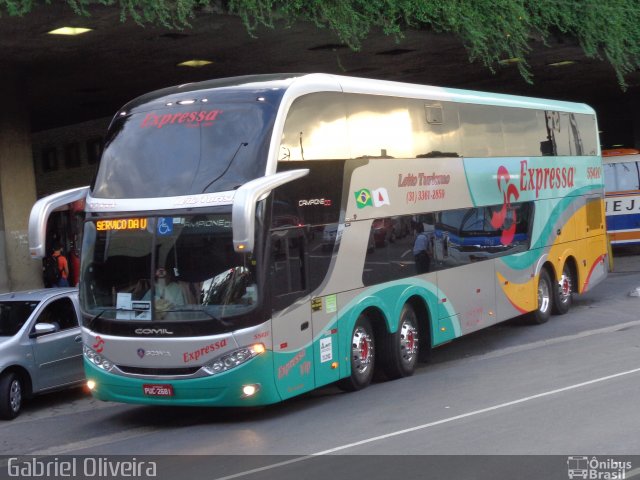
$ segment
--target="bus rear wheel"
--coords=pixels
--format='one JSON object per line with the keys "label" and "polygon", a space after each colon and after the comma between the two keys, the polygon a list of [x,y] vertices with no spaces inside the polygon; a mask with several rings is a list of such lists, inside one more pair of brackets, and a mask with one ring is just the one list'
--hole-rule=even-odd
{"label": "bus rear wheel", "polygon": [[555,287],[554,292],[553,313],[561,315],[568,312],[572,303],[572,295],[574,284],[572,270],[569,264],[565,263],[561,276]]}
{"label": "bus rear wheel", "polygon": [[538,308],[529,315],[529,320],[535,324],[542,324],[548,322],[553,306],[553,285],[547,270],[543,268],[540,272],[538,280],[537,295],[537,302]]}
{"label": "bus rear wheel", "polygon": [[373,377],[376,352],[374,335],[370,320],[365,314],[361,314],[355,324],[351,338],[351,350],[350,361],[351,371],[350,376],[339,381],[337,386],[346,391],[354,391],[362,389],[369,385]]}
{"label": "bus rear wheel", "polygon": [[381,356],[382,360],[382,367],[386,376],[390,379],[394,379],[413,375],[418,360],[420,343],[417,316],[412,306],[408,303],[403,306],[400,316],[398,328],[396,332],[387,336]]}

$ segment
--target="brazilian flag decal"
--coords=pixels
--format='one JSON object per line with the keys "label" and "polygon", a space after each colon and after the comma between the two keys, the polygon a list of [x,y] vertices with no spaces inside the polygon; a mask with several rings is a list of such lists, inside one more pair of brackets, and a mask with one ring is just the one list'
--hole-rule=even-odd
{"label": "brazilian flag decal", "polygon": [[357,192],[355,192],[356,202],[358,208],[363,208],[367,206],[373,206],[372,197],[370,191],[367,189],[362,189]]}

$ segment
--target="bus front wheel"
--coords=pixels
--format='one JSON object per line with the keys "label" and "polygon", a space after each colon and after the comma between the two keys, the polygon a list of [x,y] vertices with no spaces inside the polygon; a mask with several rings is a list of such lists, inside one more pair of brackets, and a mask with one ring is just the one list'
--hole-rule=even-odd
{"label": "bus front wheel", "polygon": [[398,328],[396,332],[387,336],[381,352],[382,367],[386,376],[390,379],[394,379],[413,375],[418,360],[420,343],[417,316],[412,306],[408,303],[403,306],[400,316]]}
{"label": "bus front wheel", "polygon": [[376,353],[374,333],[369,319],[365,314],[361,314],[356,322],[352,333],[350,362],[351,370],[350,376],[339,381],[337,386],[346,391],[354,391],[362,389],[369,385],[372,379],[374,371]]}
{"label": "bus front wheel", "polygon": [[542,324],[548,321],[551,314],[553,303],[553,285],[550,277],[546,269],[543,268],[540,272],[538,280],[537,295],[537,301],[538,309],[530,313],[530,321],[535,324]]}

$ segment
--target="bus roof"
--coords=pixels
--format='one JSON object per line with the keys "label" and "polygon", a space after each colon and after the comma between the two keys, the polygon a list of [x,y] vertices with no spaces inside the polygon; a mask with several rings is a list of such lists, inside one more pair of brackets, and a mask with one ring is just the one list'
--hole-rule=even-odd
{"label": "bus roof", "polygon": [[606,149],[602,150],[602,158],[604,164],[610,164],[621,163],[636,162],[640,161],[640,150],[629,148],[620,148],[618,149]]}
{"label": "bus roof", "polygon": [[180,85],[150,92],[129,102],[122,110],[127,111],[147,103],[179,101],[187,98],[197,92],[202,93],[221,89],[239,91],[259,91],[287,90],[287,96],[291,99],[309,93],[327,91],[380,95],[414,98],[429,100],[501,106],[519,108],[527,108],[588,114],[595,114],[594,110],[586,104],[485,92],[396,82],[319,73],[309,74],[284,74],[254,75],[224,78]]}

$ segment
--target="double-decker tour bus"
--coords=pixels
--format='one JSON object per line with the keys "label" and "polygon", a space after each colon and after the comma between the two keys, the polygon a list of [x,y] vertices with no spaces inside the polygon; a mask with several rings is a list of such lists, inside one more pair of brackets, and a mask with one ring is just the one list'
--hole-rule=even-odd
{"label": "double-decker tour bus", "polygon": [[621,149],[602,150],[604,174],[605,196],[605,211],[608,235],[612,246],[635,245],[640,244],[640,151],[636,149],[619,148]]}
{"label": "double-decker tour bus", "polygon": [[86,376],[96,398],[112,401],[172,405],[248,406],[274,403],[333,382],[350,391],[368,386],[375,370],[390,379],[411,375],[419,358],[426,358],[431,349],[468,333],[525,313],[537,324],[569,310],[573,294],[582,294],[606,277],[607,252],[604,219],[602,166],[594,110],[581,104],[321,74],[236,77],[183,85],[150,93],[127,104],[113,118],[93,185],[38,200],[30,218],[30,246],[33,257],[43,256],[46,219],[49,212],[63,204],[84,199],[86,216],[82,243],[80,292]]}

